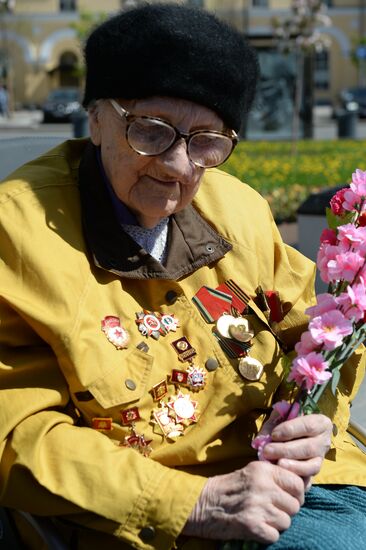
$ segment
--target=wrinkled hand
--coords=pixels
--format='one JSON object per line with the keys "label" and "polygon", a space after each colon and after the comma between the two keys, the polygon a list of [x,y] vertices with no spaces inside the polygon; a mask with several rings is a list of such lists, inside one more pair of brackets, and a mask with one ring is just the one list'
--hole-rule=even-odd
{"label": "wrinkled hand", "polygon": [[266,446],[263,452],[263,457],[272,462],[251,462],[245,467],[229,474],[210,478],[206,484],[194,509],[183,531],[186,535],[219,540],[251,540],[267,544],[272,543],[279,539],[280,532],[287,529],[291,523],[291,517],[297,513],[304,501],[304,494],[311,484],[311,478],[319,472],[324,457],[330,446],[332,423],[325,415],[316,414],[298,417],[274,426],[273,418],[269,419],[260,433],[272,433],[273,441]]}
{"label": "wrinkled hand", "polygon": [[249,463],[246,467],[228,474],[214,477],[208,480],[192,513],[183,531],[185,535],[218,540],[252,540],[264,543],[271,543],[277,540],[280,532],[288,528],[291,523],[291,517],[297,513],[304,501],[304,484],[301,477],[274,464],[257,461]]}
{"label": "wrinkled hand", "polygon": [[263,458],[274,462],[279,466],[300,476],[304,479],[305,488],[309,489],[311,485],[311,478],[319,472],[325,455],[330,448],[332,428],[332,424],[329,418],[320,414],[310,414],[312,415],[301,416],[291,420],[285,421],[277,425],[272,430],[271,421],[271,417],[263,427],[263,432],[266,433],[270,428],[273,441],[264,447]]}

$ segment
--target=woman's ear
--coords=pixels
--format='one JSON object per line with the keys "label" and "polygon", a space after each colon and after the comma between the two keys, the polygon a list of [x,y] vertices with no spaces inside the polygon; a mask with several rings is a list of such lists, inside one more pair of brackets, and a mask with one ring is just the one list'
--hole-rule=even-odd
{"label": "woman's ear", "polygon": [[90,136],[92,143],[96,146],[100,146],[101,142],[101,137],[99,117],[100,113],[99,112],[99,105],[94,105],[88,110],[89,126],[90,132]]}

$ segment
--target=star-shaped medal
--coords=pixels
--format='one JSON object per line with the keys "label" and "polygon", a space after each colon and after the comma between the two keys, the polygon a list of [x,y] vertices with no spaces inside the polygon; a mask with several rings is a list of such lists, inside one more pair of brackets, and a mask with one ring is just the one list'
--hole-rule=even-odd
{"label": "star-shaped medal", "polygon": [[141,454],[146,457],[149,456],[152,451],[150,444],[153,440],[146,440],[144,435],[140,435],[136,433],[132,433],[131,435],[125,437],[122,446],[123,446],[137,450]]}
{"label": "star-shaped medal", "polygon": [[175,314],[162,314],[164,315],[160,315],[160,322],[166,331],[167,332],[176,331],[177,327],[179,327],[179,320],[173,315]]}
{"label": "star-shaped medal", "polygon": [[147,337],[151,336],[157,341],[160,335],[165,335],[167,332],[165,328],[161,323],[158,317],[153,313],[144,310],[143,312],[136,313],[136,323],[141,334]]}
{"label": "star-shaped medal", "polygon": [[192,400],[190,394],[184,394],[180,391],[168,401],[167,405],[170,411],[170,415],[176,419],[176,422],[187,426],[198,421],[198,413],[196,410],[198,405],[197,401]]}
{"label": "star-shaped medal", "polygon": [[191,365],[187,370],[187,384],[192,391],[198,391],[204,388],[206,381],[207,375],[205,371],[201,368],[195,366],[195,365],[191,364]]}

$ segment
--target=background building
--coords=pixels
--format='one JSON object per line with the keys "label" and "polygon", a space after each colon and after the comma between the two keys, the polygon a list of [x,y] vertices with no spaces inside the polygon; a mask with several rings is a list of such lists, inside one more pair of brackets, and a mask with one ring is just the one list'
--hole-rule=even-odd
{"label": "background building", "polygon": [[[106,15],[130,5],[139,4],[138,0],[55,0],[0,0],[0,79],[7,84],[14,107],[38,105],[44,100],[50,90],[65,86],[80,86],[83,74],[78,69],[83,62],[79,39],[74,25],[80,21],[80,13],[87,11],[96,15],[102,10]],[[365,84],[366,57],[366,48],[357,50],[360,55],[356,64],[351,61],[351,53],[365,39],[366,25],[366,0],[327,0],[328,12],[334,25],[320,30],[330,37],[330,50],[316,55],[315,72],[315,99],[319,102],[335,102],[340,90],[346,86]],[[294,77],[294,60],[279,54],[274,44],[271,23],[272,16],[283,16],[289,8],[290,0],[190,0],[182,3],[204,7],[215,12],[218,16],[228,21],[247,34],[260,51],[262,70],[267,83],[266,94],[273,94],[273,85],[288,88],[282,92],[291,94],[291,82]]]}

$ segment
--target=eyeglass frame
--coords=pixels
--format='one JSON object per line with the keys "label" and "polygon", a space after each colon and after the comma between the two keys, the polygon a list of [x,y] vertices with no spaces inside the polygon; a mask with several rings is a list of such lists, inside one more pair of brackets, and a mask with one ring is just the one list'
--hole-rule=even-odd
{"label": "eyeglass frame", "polygon": [[[126,125],[125,134],[126,140],[129,146],[133,151],[142,156],[158,156],[166,152],[172,147],[181,139],[185,141],[187,148],[188,159],[195,165],[203,168],[207,168],[192,160],[189,154],[189,143],[194,136],[198,134],[206,134],[204,133],[214,134],[226,137],[230,139],[232,143],[231,149],[225,159],[216,165],[210,166],[210,168],[216,167],[224,163],[230,156],[239,141],[238,135],[234,130],[230,130],[231,134],[215,130],[197,130],[188,133],[182,132],[171,123],[159,117],[155,117],[148,115],[134,115],[123,107],[114,99],[110,98],[108,100],[118,114],[126,119]],[[172,128],[175,133],[175,138],[169,146],[161,152],[152,154],[150,153],[145,153],[137,150],[130,144],[128,134],[129,127],[135,121],[133,120],[138,118],[147,119],[157,121]]]}

